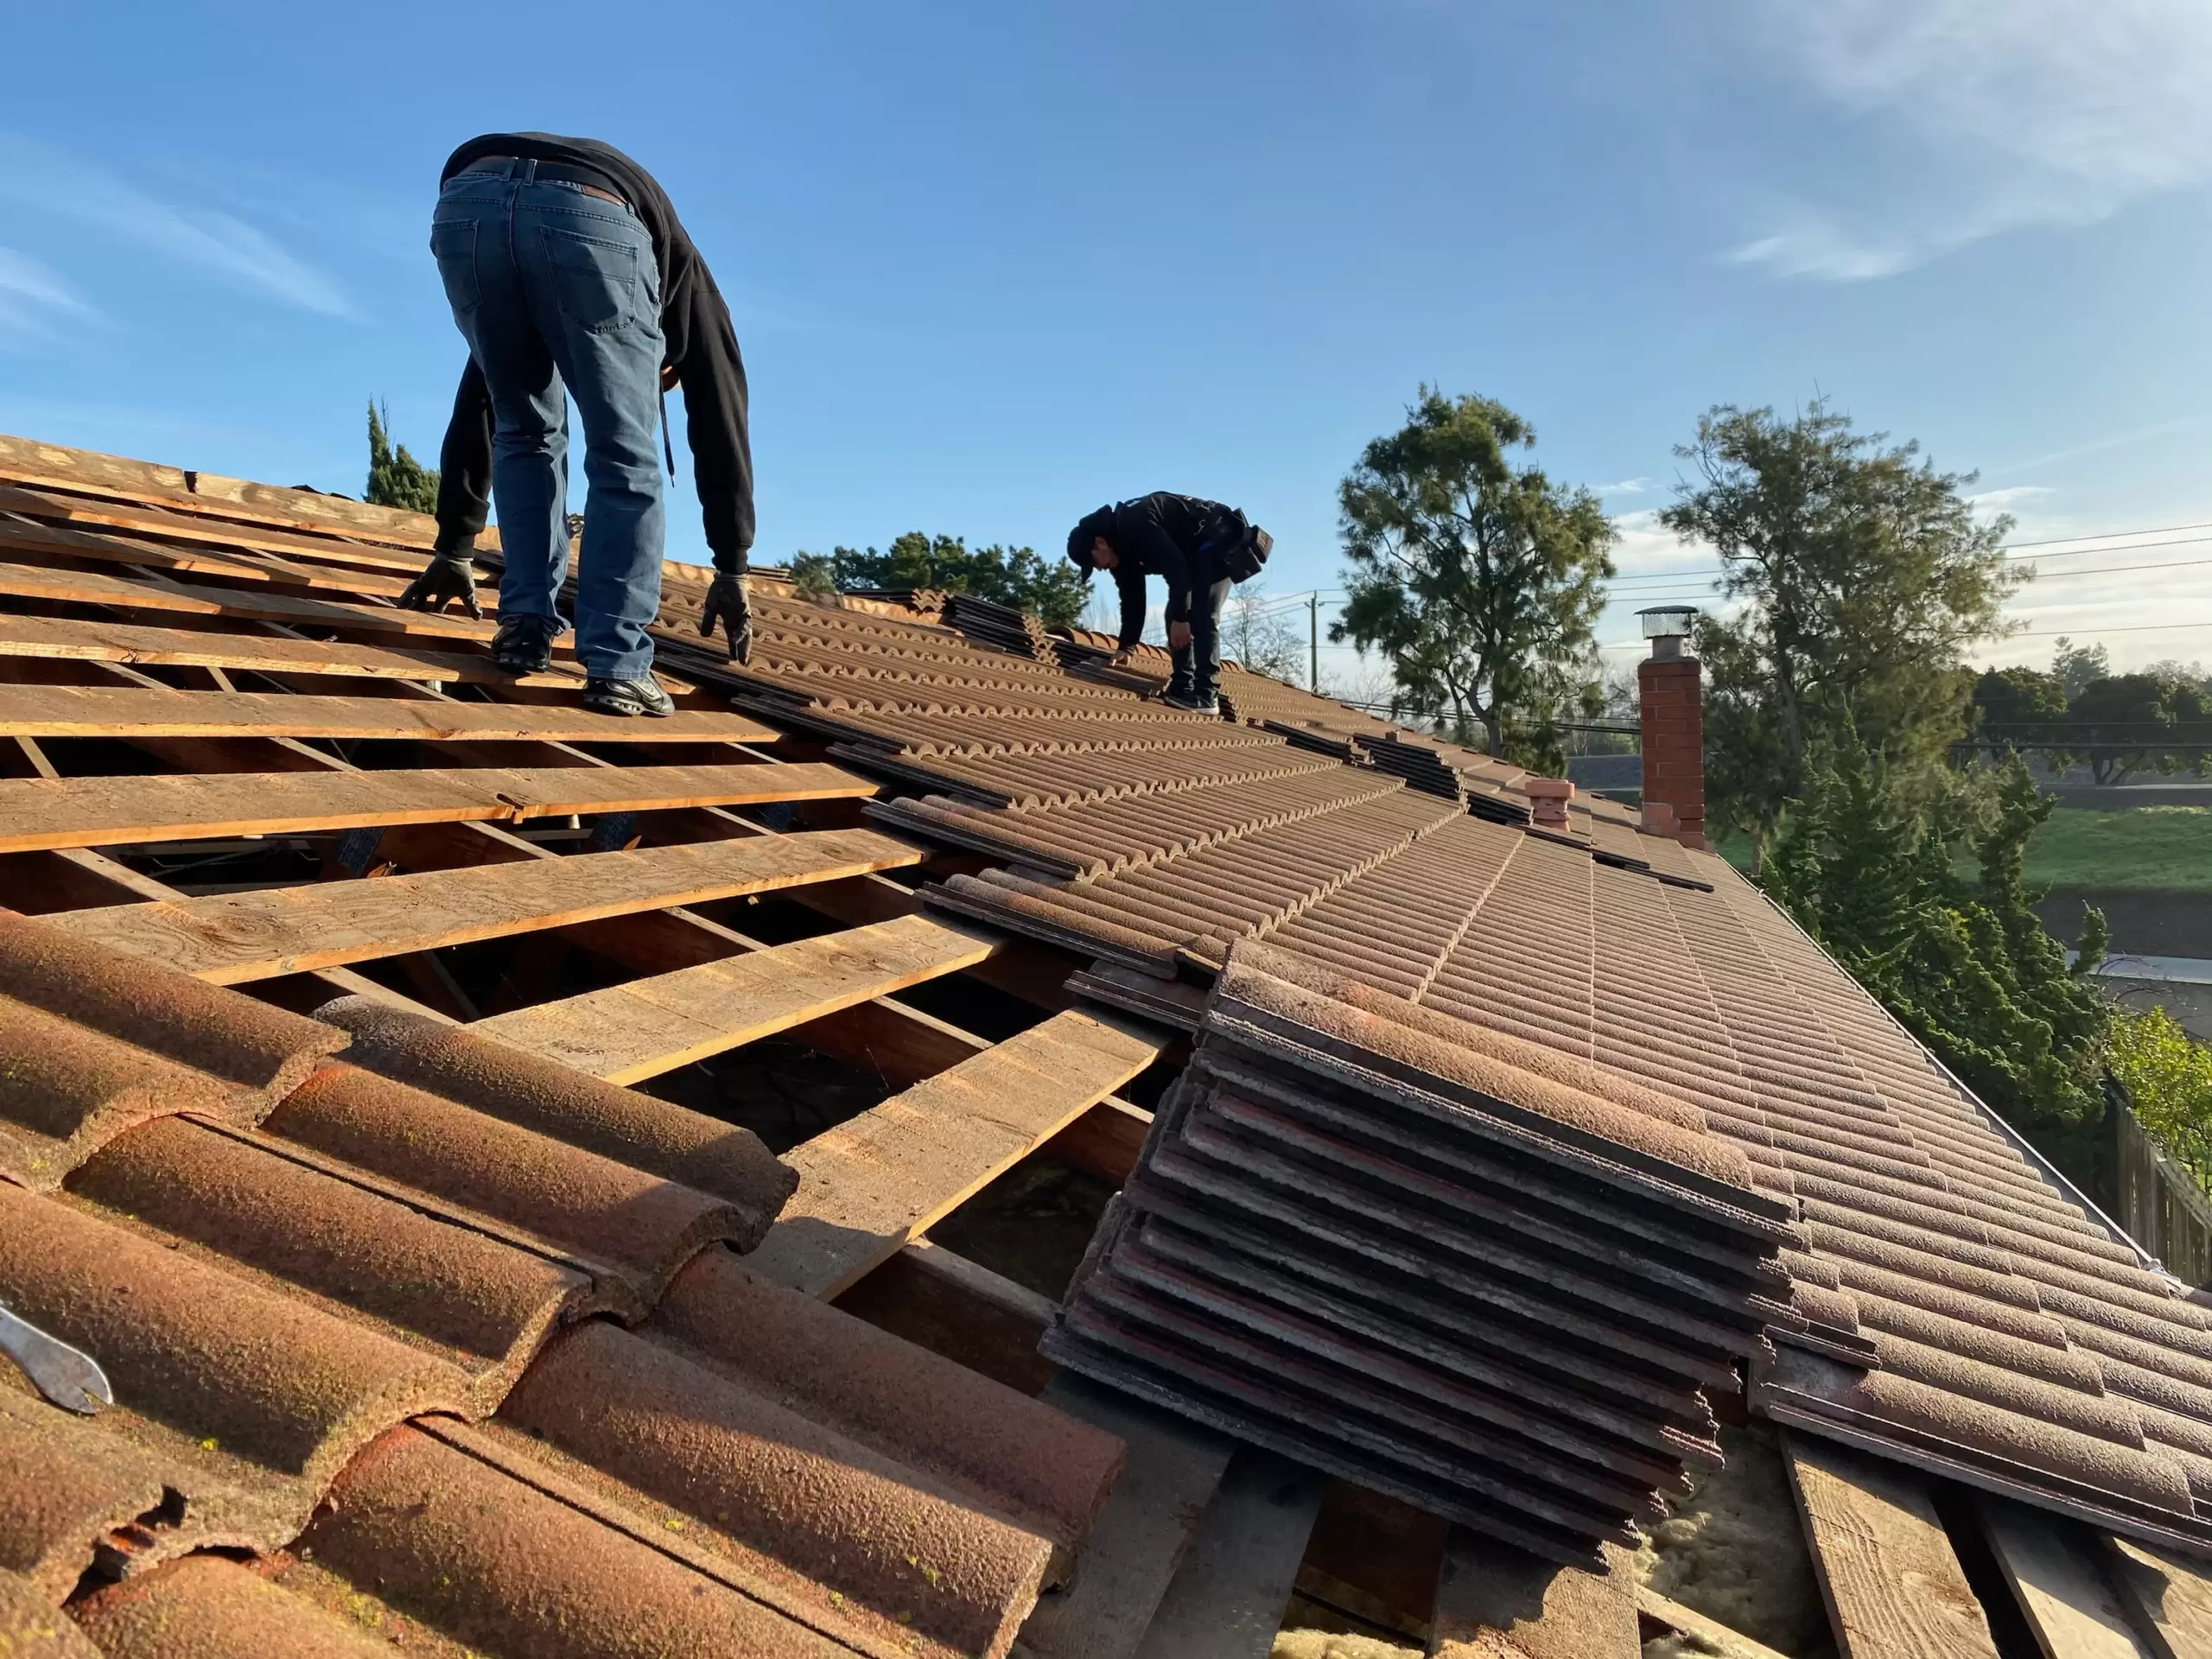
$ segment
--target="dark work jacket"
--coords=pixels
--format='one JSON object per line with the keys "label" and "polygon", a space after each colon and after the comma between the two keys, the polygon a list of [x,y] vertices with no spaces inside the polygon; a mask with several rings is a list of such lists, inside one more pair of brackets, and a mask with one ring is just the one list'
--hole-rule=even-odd
{"label": "dark work jacket", "polygon": [[1155,575],[1165,579],[1167,591],[1165,620],[1188,621],[1197,588],[1211,586],[1216,576],[1211,568],[1214,544],[1237,524],[1235,511],[1219,503],[1160,491],[1120,503],[1114,510],[1114,530],[1107,537],[1118,559],[1112,574],[1119,593],[1122,615],[1119,645],[1127,650],[1141,638],[1146,610],[1145,578]]}
{"label": "dark work jacket", "polygon": [[[717,569],[742,572],[755,531],[746,376],[728,306],[664,191],[646,170],[622,153],[598,141],[535,133],[486,134],[461,145],[445,163],[441,186],[482,156],[505,156],[587,166],[607,176],[633,207],[652,238],[661,278],[664,364],[678,371],[687,417],[688,442],[709,544]],[[473,357],[463,374],[442,454],[437,514],[441,549],[467,548],[485,525],[489,505],[493,416],[488,389]]]}

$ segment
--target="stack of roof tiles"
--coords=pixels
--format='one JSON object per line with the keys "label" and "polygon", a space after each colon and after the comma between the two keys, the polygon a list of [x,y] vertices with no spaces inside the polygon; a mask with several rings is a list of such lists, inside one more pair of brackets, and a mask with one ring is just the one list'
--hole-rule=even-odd
{"label": "stack of roof tiles", "polygon": [[[348,999],[307,1019],[0,912],[0,1305],[99,1363],[117,1402],[89,1418],[48,1404],[10,1365],[0,1368],[0,1643],[22,1628],[87,1632],[112,1659],[206,1652],[487,1651],[502,1654],[965,1655],[1004,1653],[1056,1553],[1082,1537],[1120,1459],[1119,1443],[995,1383],[748,1273],[739,1255],[761,1241],[797,1179],[747,1132],[420,1017]],[[255,1551],[255,1568],[194,1551]]]}
{"label": "stack of roof tiles", "polygon": [[1046,1351],[1076,1370],[1556,1560],[1595,1560],[1601,1540],[1627,1544],[1682,1480],[1684,1459],[1720,1461],[1704,1388],[1738,1390],[1737,1357],[1763,1347],[1763,1326],[1802,1327],[1777,1249],[1796,1241],[1791,1204],[1755,1189],[1748,1158],[1706,1134],[1701,1113],[1544,1050],[1389,998],[1338,1001],[1351,987],[1298,957],[1241,944],[1208,1003],[1198,1051],[1149,1135],[1139,1167],[1094,1243]]}
{"label": "stack of roof tiles", "polygon": [[1358,740],[1359,751],[1368,761],[1380,770],[1403,778],[1412,789],[1458,800],[1465,798],[1465,785],[1459,773],[1446,764],[1435,748],[1421,744],[1407,741],[1392,734],[1380,739]]}
{"label": "stack of roof tiles", "polygon": [[963,594],[948,595],[942,608],[943,620],[972,642],[1041,662],[1054,662],[1053,639],[1039,619],[1014,607]]}

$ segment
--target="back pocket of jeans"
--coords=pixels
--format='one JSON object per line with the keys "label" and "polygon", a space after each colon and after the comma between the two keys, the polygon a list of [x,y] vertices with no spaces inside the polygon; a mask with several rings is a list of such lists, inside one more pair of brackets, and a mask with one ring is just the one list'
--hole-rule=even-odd
{"label": "back pocket of jeans", "polygon": [[477,224],[473,219],[433,219],[429,245],[452,308],[457,315],[472,310],[480,303],[480,291],[476,264]]}
{"label": "back pocket of jeans", "polygon": [[541,230],[556,301],[565,317],[589,332],[606,333],[618,330],[632,320],[638,281],[639,251],[634,245],[591,238],[547,227]]}

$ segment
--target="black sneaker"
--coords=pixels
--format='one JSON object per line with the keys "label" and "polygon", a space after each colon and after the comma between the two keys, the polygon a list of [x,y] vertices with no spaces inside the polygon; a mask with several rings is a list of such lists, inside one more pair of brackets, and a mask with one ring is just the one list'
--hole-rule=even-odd
{"label": "black sneaker", "polygon": [[1163,695],[1160,700],[1164,707],[1209,715],[1219,715],[1220,707],[1217,697],[1209,696],[1201,700],[1193,693],[1171,691]]}
{"label": "black sneaker", "polygon": [[546,672],[550,664],[552,643],[564,629],[557,618],[521,613],[500,616],[491,648],[494,665],[502,672],[519,677]]}
{"label": "black sneaker", "polygon": [[616,680],[597,677],[588,677],[582,697],[586,706],[595,711],[613,715],[665,717],[676,711],[672,698],[649,672],[640,679]]}

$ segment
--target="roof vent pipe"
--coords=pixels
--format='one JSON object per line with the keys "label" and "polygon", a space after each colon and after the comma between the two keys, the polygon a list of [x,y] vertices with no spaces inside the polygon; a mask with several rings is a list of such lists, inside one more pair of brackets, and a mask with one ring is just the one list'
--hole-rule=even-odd
{"label": "roof vent pipe", "polygon": [[1697,658],[1685,654],[1684,646],[1698,613],[1694,607],[1677,605],[1650,607],[1638,613],[1643,636],[1652,641],[1651,656],[1638,665],[1643,823],[1648,833],[1669,836],[1695,849],[1710,849],[1705,836],[1705,788],[1702,744],[1701,669]]}

